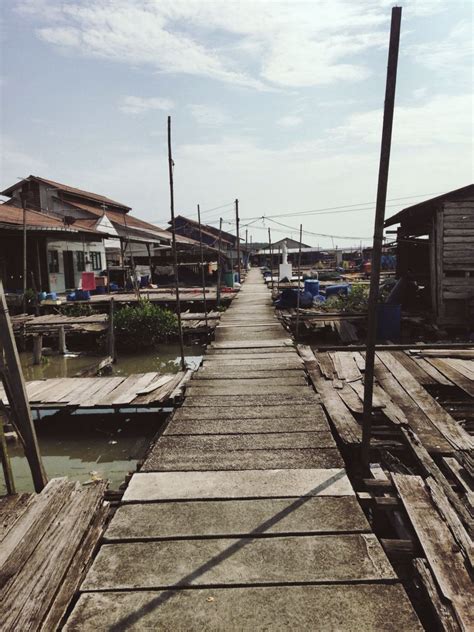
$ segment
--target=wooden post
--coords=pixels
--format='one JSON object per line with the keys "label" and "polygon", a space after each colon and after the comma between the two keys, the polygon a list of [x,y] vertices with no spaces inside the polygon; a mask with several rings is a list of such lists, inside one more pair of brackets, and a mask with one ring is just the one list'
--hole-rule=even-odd
{"label": "wooden post", "polygon": [[42,355],[43,338],[42,334],[36,334],[33,338],[33,365],[41,365]]}
{"label": "wooden post", "polygon": [[40,293],[43,289],[42,283],[41,262],[39,244],[39,238],[37,238],[36,241],[36,260],[38,279],[38,290]]}
{"label": "wooden post", "polygon": [[171,137],[171,117],[168,115],[168,124],[167,128],[168,134],[168,156],[169,176],[170,202],[172,237],[172,245],[174,265],[175,286],[176,306],[181,357],[181,367],[184,372],[186,368],[184,353],[183,335],[182,326],[180,306],[179,279],[176,239],[176,232],[174,208],[174,194],[173,171],[174,163],[172,158]]}
{"label": "wooden post", "polygon": [[112,358],[112,362],[116,362],[115,338],[114,323],[114,299],[115,298],[111,297],[109,303],[109,323],[107,340],[108,350],[108,355]]}
{"label": "wooden post", "polygon": [[221,287],[222,265],[221,249],[222,227],[222,218],[220,218],[219,227],[218,250],[218,267],[217,276],[216,299],[216,303],[217,307],[220,307],[221,301]]}
{"label": "wooden post", "polygon": [[207,309],[206,290],[205,272],[204,265],[203,247],[202,234],[202,229],[200,213],[200,206],[198,203],[197,209],[199,229],[200,247],[200,252],[201,274],[202,278],[203,300],[203,304],[205,316],[206,334],[207,335],[209,334]]}
{"label": "wooden post", "polygon": [[237,245],[237,255],[238,271],[239,283],[241,283],[241,262],[240,241],[240,233],[239,226],[240,228],[239,209],[239,202],[237,198],[235,201],[236,227]]}
{"label": "wooden post", "polygon": [[16,493],[14,479],[5,436],[4,431],[4,418],[2,409],[0,406],[0,457],[1,455],[2,466],[7,493],[11,495]]}
{"label": "wooden post", "polygon": [[272,299],[273,297],[274,282],[273,279],[273,255],[271,237],[271,232],[269,227],[268,230],[269,249],[270,253],[270,265],[271,279]]}
{"label": "wooden post", "polygon": [[66,335],[64,326],[60,326],[58,329],[58,348],[59,354],[64,355],[67,353],[66,340]]}
{"label": "wooden post", "polygon": [[38,493],[43,489],[47,482],[46,474],[41,459],[38,443],[29,405],[26,389],[14,337],[3,288],[3,284],[0,279],[0,347],[5,355],[6,363],[6,370],[0,371],[16,428],[21,436],[25,447],[25,454],[31,470],[35,489]]}
{"label": "wooden post", "polygon": [[245,271],[247,272],[249,264],[249,259],[248,240],[248,229],[246,229],[245,234],[245,250],[246,262]]}
{"label": "wooden post", "polygon": [[368,318],[364,386],[364,402],[361,455],[362,467],[366,473],[369,469],[373,390],[377,317],[377,304],[379,289],[383,231],[387,190],[395,96],[399,43],[402,8],[393,6],[392,10],[387,72],[384,111],[375,217],[370,286],[368,306]]}
{"label": "wooden post", "polygon": [[298,284],[297,303],[296,326],[296,338],[298,341],[299,335],[300,311],[300,307],[301,277],[301,261],[302,239],[302,223],[300,226],[300,234],[298,258]]}
{"label": "wooden post", "polygon": [[152,261],[150,244],[147,241],[146,245],[148,256],[150,272],[150,283],[152,283],[153,270],[153,266]]}
{"label": "wooden post", "polygon": [[277,292],[279,295],[280,289],[280,277],[279,266],[281,258],[281,248],[279,245],[278,249],[278,253],[277,272]]}
{"label": "wooden post", "polygon": [[26,313],[26,301],[27,279],[27,231],[26,208],[26,195],[22,190],[21,195],[21,200],[23,212],[23,294],[22,307],[23,313]]}

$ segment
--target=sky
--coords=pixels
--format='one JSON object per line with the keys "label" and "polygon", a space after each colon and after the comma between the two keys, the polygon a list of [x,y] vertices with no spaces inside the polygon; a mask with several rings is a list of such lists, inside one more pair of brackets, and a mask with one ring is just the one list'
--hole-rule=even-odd
{"label": "sky", "polygon": [[[234,0],[2,0],[0,42],[1,130],[2,136],[0,185],[2,189],[31,174],[99,193],[131,206],[134,215],[163,227],[170,218],[166,126],[171,115],[176,212],[196,219],[196,205],[200,203],[203,221],[216,225],[222,215],[224,230],[235,231],[233,200],[239,198],[242,236],[246,229],[254,241],[266,241],[270,227],[272,242],[286,235],[297,239],[299,226],[303,224],[303,241],[312,246],[349,248],[372,241],[391,8],[389,0],[238,1]],[[403,12],[386,217],[414,203],[473,182],[473,3],[462,0],[405,0]]]}

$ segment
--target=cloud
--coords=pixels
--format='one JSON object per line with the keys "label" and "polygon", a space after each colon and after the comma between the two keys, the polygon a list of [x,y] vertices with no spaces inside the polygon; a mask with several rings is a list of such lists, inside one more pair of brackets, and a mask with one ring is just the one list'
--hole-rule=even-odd
{"label": "cloud", "polygon": [[188,106],[188,108],[196,123],[202,127],[214,128],[218,128],[230,122],[230,118],[220,107],[202,104],[192,104]]}
{"label": "cloud", "polygon": [[[406,147],[432,146],[437,147],[456,144],[467,145],[472,145],[473,124],[472,119],[473,95],[469,94],[461,95],[447,95],[435,95],[431,100],[410,106],[404,105],[396,106],[394,115],[393,138],[394,146],[399,145]],[[343,124],[332,130],[334,138],[348,142],[380,143],[382,124],[382,109],[352,114]]]}
{"label": "cloud", "polygon": [[302,117],[295,115],[287,115],[282,117],[277,120],[277,125],[284,128],[291,128],[299,126],[303,121]]}
{"label": "cloud", "polygon": [[260,90],[271,90],[329,84],[342,81],[362,81],[370,75],[367,59],[363,60],[363,53],[386,45],[389,11],[379,5],[382,0],[366,0],[363,12],[357,4],[348,0],[322,0],[318,2],[225,2],[217,0],[200,3],[187,0],[134,1],[114,0],[112,11],[108,0],[71,0],[67,3],[51,0],[23,0],[19,9],[44,24],[37,29],[38,36],[49,44],[69,49],[83,55],[139,66],[149,66],[162,73],[180,73],[210,78],[230,84]]}
{"label": "cloud", "polygon": [[406,51],[406,54],[420,64],[434,71],[446,71],[451,73],[461,65],[465,65],[472,64],[473,45],[472,38],[472,23],[465,21],[459,21],[446,35],[439,37],[435,40],[409,46]]}
{"label": "cloud", "polygon": [[148,97],[148,98],[133,96],[126,96],[121,99],[119,106],[120,111],[126,114],[131,114],[133,115],[142,114],[151,110],[161,110],[168,111],[173,109],[174,105],[173,101],[169,99],[156,97]]}

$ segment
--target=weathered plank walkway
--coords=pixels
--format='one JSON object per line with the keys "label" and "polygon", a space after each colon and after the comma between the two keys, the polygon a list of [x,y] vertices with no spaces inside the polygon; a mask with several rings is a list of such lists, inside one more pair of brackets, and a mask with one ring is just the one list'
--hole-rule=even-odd
{"label": "weathered plank walkway", "polygon": [[[182,387],[189,376],[190,371],[185,372],[181,371],[175,374],[166,374],[162,375],[156,372],[133,374],[129,376],[101,377],[55,378],[32,381],[25,384],[31,409],[69,409],[114,408],[130,406],[146,407],[164,403],[182,394]],[[0,386],[0,403],[9,406],[7,397],[2,386]]]}
{"label": "weathered plank walkway", "polygon": [[81,595],[65,627],[69,630],[141,630],[145,629],[208,630],[418,630],[422,629],[406,595],[357,502],[317,395],[307,383],[303,363],[274,314],[269,295],[257,270],[251,271],[240,293],[224,316],[200,370],[190,383],[184,405],[176,411],[164,433],[149,454],[141,471],[133,476],[97,556],[81,588]]}

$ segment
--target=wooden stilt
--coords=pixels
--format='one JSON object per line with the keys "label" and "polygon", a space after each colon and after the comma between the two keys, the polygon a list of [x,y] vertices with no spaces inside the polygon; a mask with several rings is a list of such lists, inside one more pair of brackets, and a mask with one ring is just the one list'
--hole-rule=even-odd
{"label": "wooden stilt", "polygon": [[43,338],[42,334],[38,334],[33,337],[33,365],[40,365],[42,360],[42,356]]}
{"label": "wooden stilt", "polygon": [[109,324],[107,341],[108,347],[108,354],[112,359],[113,362],[116,362],[115,338],[114,323],[114,298],[111,296],[109,304]]}
{"label": "wooden stilt", "polygon": [[66,335],[64,326],[60,326],[58,330],[58,348],[59,354],[64,355],[67,353],[66,340]]}
{"label": "wooden stilt", "polygon": [[0,454],[4,476],[7,494],[15,494],[16,492],[12,468],[5,436],[4,431],[4,417],[0,408]]}
{"label": "wooden stilt", "polygon": [[26,457],[29,463],[36,492],[40,492],[47,483],[47,477],[42,463],[38,444],[29,404],[17,349],[15,345],[13,332],[8,312],[2,281],[0,279],[0,345],[5,356],[5,368],[0,372],[12,413],[12,419],[24,443]]}

